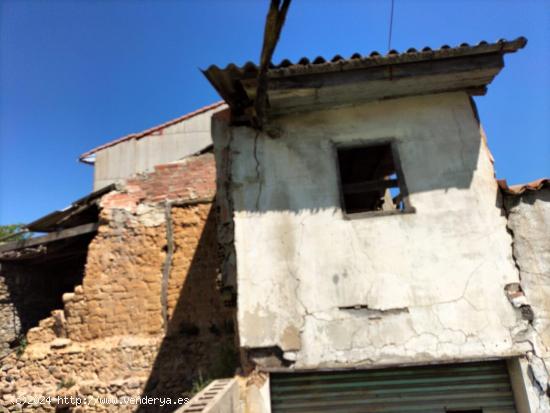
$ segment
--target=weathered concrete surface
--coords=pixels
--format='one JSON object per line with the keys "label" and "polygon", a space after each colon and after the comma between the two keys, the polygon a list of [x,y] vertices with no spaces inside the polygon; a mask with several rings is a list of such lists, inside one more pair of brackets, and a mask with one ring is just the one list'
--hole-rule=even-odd
{"label": "weathered concrete surface", "polygon": [[[238,318],[240,344],[246,348],[279,346],[295,368],[373,365],[496,357],[522,353],[531,346],[516,340],[523,321],[519,313],[508,301],[503,289],[507,284],[520,282],[512,255],[511,238],[506,229],[506,218],[498,203],[498,193],[491,158],[466,93],[450,93],[377,102],[329,111],[290,115],[276,119],[268,128],[274,139],[245,127],[228,128],[222,116],[214,120],[213,129],[218,166],[225,157],[230,157],[229,203],[234,210],[235,242],[239,291]],[[340,204],[334,144],[371,143],[383,138],[393,138],[397,144],[411,201],[417,213],[349,220],[344,218]]]}
{"label": "weathered concrete surface", "polygon": [[237,379],[233,378],[215,380],[211,383],[203,390],[193,397],[187,404],[173,413],[249,413],[242,411],[239,399],[239,385]]}
{"label": "weathered concrete surface", "polygon": [[525,339],[531,343],[533,348],[529,355],[529,371],[533,387],[533,393],[538,397],[530,399],[536,411],[550,412],[550,406],[548,395],[550,388],[549,376],[550,368],[550,188],[545,188],[538,191],[527,191],[521,195],[505,195],[504,206],[508,216],[508,226],[513,236],[513,253],[520,272],[521,286],[525,299],[524,305],[530,306],[534,316]]}
{"label": "weathered concrete surface", "polygon": [[271,404],[270,383],[269,374],[257,370],[252,372],[245,377],[242,376],[238,377],[239,383],[239,392],[242,403],[243,413],[271,413]]}

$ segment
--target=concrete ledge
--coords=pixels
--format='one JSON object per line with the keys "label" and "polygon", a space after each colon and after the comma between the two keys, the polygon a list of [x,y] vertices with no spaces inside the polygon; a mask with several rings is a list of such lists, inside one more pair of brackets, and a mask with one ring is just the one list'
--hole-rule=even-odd
{"label": "concrete ledge", "polygon": [[219,379],[212,382],[207,387],[192,398],[189,403],[174,412],[175,413],[241,413],[239,398],[239,387],[235,378],[229,378],[227,379]]}

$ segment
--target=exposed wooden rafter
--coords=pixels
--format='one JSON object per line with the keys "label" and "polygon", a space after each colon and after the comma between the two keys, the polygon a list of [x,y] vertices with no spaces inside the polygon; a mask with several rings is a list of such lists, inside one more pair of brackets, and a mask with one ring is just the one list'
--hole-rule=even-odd
{"label": "exposed wooden rafter", "polygon": [[254,104],[252,118],[252,123],[254,127],[261,130],[264,122],[266,109],[269,103],[267,95],[268,71],[270,63],[282,29],[291,0],[283,0],[282,6],[280,0],[271,0],[270,6],[266,20],[262,50],[260,60],[260,66],[257,81],[256,95],[254,100]]}

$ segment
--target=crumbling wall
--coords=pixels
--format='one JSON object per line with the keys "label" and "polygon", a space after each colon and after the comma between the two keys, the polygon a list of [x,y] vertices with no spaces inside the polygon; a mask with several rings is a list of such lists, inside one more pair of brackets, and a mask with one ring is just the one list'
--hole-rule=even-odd
{"label": "crumbling wall", "polygon": [[[138,396],[155,394],[164,397],[184,397],[197,380],[216,376],[221,369],[234,369],[232,312],[224,306],[216,283],[218,271],[218,246],[216,238],[216,214],[211,210],[215,186],[213,156],[208,153],[176,163],[158,166],[154,173],[133,178],[116,190],[104,196],[101,202],[100,224],[97,235],[90,245],[83,283],[62,297],[65,305],[28,332],[28,345],[20,355],[12,354],[5,359],[0,374],[0,392],[6,408],[19,394],[71,394],[83,396]],[[109,406],[86,406],[86,411],[137,411],[139,405]],[[157,405],[139,411],[171,411],[178,406],[172,405],[162,409]],[[54,406],[38,406],[35,411],[53,411]],[[219,348],[227,349],[223,355]]]}
{"label": "crumbling wall", "polygon": [[116,209],[105,209],[101,217],[108,224],[100,226],[98,234],[90,246],[83,284],[72,293],[64,294],[67,336],[74,341],[84,341],[102,337],[132,334],[157,334],[162,328],[160,293],[161,272],[165,257],[163,249],[165,242],[164,210],[158,206],[159,217],[151,222],[138,216],[134,217],[128,211]]}
{"label": "crumbling wall", "polygon": [[64,260],[63,263],[36,262],[32,259],[28,260],[5,261],[0,264],[0,358],[24,343],[23,337],[30,328],[37,326],[40,320],[48,317],[51,311],[62,306],[62,294],[66,291],[70,291],[76,285],[82,282],[84,263],[86,252],[84,247],[80,254]]}
{"label": "crumbling wall", "polygon": [[[170,276],[167,287],[167,295],[168,317],[173,325],[169,328],[180,329],[187,327],[201,331],[207,331],[211,330],[215,333],[233,329],[227,325],[232,323],[230,316],[231,312],[225,307],[217,294],[211,294],[217,289],[216,279],[210,276],[218,271],[218,256],[216,236],[216,220],[211,204],[200,204],[195,206],[185,207],[172,207],[174,253],[171,266]],[[203,242],[210,248],[204,248],[199,256],[186,253],[197,249],[202,236]],[[187,283],[190,280],[186,294],[180,294],[181,286]],[[177,311],[179,306],[186,307],[187,311]]]}
{"label": "crumbling wall", "polygon": [[531,402],[533,406],[533,411],[542,412],[550,412],[550,288],[550,188],[546,186],[537,191],[528,190],[521,194],[504,193],[504,207],[508,217],[508,227],[513,237],[513,252],[520,274],[520,284],[515,287],[516,293],[512,298],[512,303],[521,310],[530,312],[529,324],[525,326],[524,339],[529,342],[532,347],[528,353],[529,369],[528,374],[532,384],[531,393]]}
{"label": "crumbling wall", "polygon": [[[511,239],[499,201],[492,162],[470,102],[466,93],[448,93],[375,102],[331,110],[286,115],[272,120],[263,133],[243,126],[229,126],[223,118],[214,119],[213,136],[218,164],[223,166],[224,156],[230,158],[228,200],[234,211],[234,231],[239,291],[247,292],[238,295],[238,325],[241,344],[257,364],[302,368],[375,366],[523,355],[531,346],[519,340],[525,317],[511,306],[503,289],[520,279],[512,254]],[[411,202],[417,212],[349,219],[341,209],[335,146],[339,144],[365,144],[391,138],[396,143]]]}
{"label": "crumbling wall", "polygon": [[[172,242],[173,255],[170,261],[169,276],[166,283],[167,322],[166,331],[152,371],[145,386],[144,394],[153,397],[177,397],[190,388],[195,380],[201,381],[211,377],[225,377],[234,375],[237,360],[234,340],[233,313],[231,309],[224,306],[217,283],[218,265],[218,257],[216,233],[216,216],[210,203],[187,206],[171,206],[170,222],[173,236],[168,240]],[[187,252],[194,251],[193,255]]]}
{"label": "crumbling wall", "polygon": [[21,323],[17,313],[16,307],[14,301],[11,296],[6,280],[6,276],[0,264],[0,358],[6,355],[10,352],[12,343],[15,343],[21,331]]}

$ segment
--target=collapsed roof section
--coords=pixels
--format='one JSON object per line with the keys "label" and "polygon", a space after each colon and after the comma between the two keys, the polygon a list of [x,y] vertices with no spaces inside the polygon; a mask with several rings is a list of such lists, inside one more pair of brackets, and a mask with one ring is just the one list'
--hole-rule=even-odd
{"label": "collapsed roof section", "polygon": [[91,193],[75,201],[67,207],[61,210],[50,213],[30,223],[26,227],[29,231],[36,232],[52,232],[68,228],[87,223],[97,222],[97,204],[101,197],[115,188],[115,185],[110,185],[97,191]]}
{"label": "collapsed roof section", "polygon": [[[455,47],[443,46],[435,51],[428,47],[418,50],[411,48],[401,54],[394,50],[383,56],[376,51],[367,56],[355,54],[346,60],[338,55],[329,61],[319,57],[312,61],[304,57],[295,63],[285,59],[280,64],[271,66],[268,72],[268,114],[273,116],[291,112],[316,109],[375,100],[451,91],[464,90],[473,95],[484,95],[488,85],[504,66],[503,55],[523,48],[527,42],[526,38],[520,37],[512,41],[502,40],[492,43],[483,41],[474,46],[464,43]],[[231,64],[222,69],[214,65],[202,72],[230,107],[235,122],[249,122],[257,87],[258,66],[251,61],[241,67]]]}
{"label": "collapsed roof section", "polygon": [[24,232],[35,232],[48,233],[44,235],[0,244],[0,261],[9,261],[33,259],[47,256],[48,259],[70,256],[73,250],[78,252],[85,248],[97,230],[99,217],[99,203],[102,196],[114,189],[116,185],[110,185],[92,193],[74,202],[66,208],[46,215],[24,226]]}

